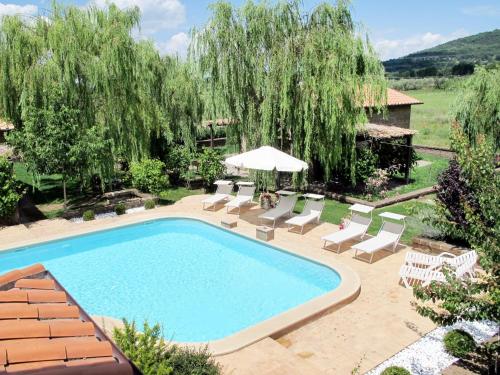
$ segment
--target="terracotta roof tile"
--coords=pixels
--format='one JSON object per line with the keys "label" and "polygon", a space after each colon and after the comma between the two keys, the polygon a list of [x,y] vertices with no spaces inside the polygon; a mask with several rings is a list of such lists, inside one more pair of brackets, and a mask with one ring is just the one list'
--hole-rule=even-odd
{"label": "terracotta roof tile", "polygon": [[48,323],[42,322],[36,320],[27,322],[20,320],[5,320],[0,322],[0,340],[10,339],[33,338],[46,338],[50,337],[50,327]]}
{"label": "terracotta roof tile", "polygon": [[9,365],[6,372],[11,373],[22,372],[26,374],[26,371],[32,370],[37,370],[41,369],[52,370],[59,368],[65,368],[65,362],[61,360],[55,361],[41,361],[25,363],[15,364]]}
{"label": "terracotta roof tile", "polygon": [[38,307],[35,305],[30,305],[26,303],[2,303],[0,306],[0,319],[13,319],[34,318],[38,318]]}
{"label": "terracotta roof tile", "polygon": [[16,281],[15,286],[16,288],[29,289],[33,289],[54,290],[55,288],[55,284],[54,280],[48,279],[21,279]]}
{"label": "terracotta roof tile", "polygon": [[38,264],[21,270],[12,271],[0,276],[0,374],[65,374],[81,373],[99,375],[141,374],[112,343],[102,331],[43,266]]}
{"label": "terracotta roof tile", "polygon": [[19,345],[7,345],[7,360],[9,364],[41,361],[62,360],[66,360],[66,346],[62,343],[48,341],[43,343],[43,345],[31,344],[26,344],[23,340],[19,340]]}
{"label": "terracotta roof tile", "polygon": [[90,343],[86,342],[78,343],[79,342],[68,343],[66,346],[66,354],[68,359],[90,358],[101,357],[108,357],[112,355],[112,348],[110,342],[104,341],[106,342],[98,342]]}
{"label": "terracotta roof tile", "polygon": [[82,336],[91,336],[95,334],[94,326],[91,322],[71,321],[55,321],[49,323],[50,327],[50,337],[59,337]]}
{"label": "terracotta roof tile", "polygon": [[66,293],[62,291],[44,290],[30,290],[27,292],[28,298],[28,303],[48,303],[50,302],[55,303],[66,303],[67,301],[66,297]]}
{"label": "terracotta roof tile", "polygon": [[27,302],[28,300],[26,291],[11,289],[12,290],[4,291],[0,291],[0,303],[5,302]]}
{"label": "terracotta roof tile", "polygon": [[53,304],[43,304],[37,305],[38,311],[38,317],[41,319],[69,318],[79,318],[80,314],[79,310],[77,306],[73,306]]}

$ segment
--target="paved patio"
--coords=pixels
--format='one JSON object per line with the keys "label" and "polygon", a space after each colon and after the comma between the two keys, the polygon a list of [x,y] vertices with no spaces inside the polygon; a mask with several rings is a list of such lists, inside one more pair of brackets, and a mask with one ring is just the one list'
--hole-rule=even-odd
{"label": "paved patio", "polygon": [[[361,292],[356,300],[334,311],[312,320],[280,337],[266,338],[243,349],[227,355],[217,357],[226,374],[348,374],[359,364],[361,373],[367,371],[418,339],[435,327],[428,319],[420,317],[411,306],[412,292],[399,285],[398,271],[408,248],[401,246],[397,253],[380,252],[372,265],[352,258],[353,252],[347,244],[339,254],[323,250],[321,236],[338,230],[337,226],[327,223],[308,227],[304,234],[289,233],[283,224],[276,229],[275,239],[269,243],[302,255],[318,259],[332,265],[340,263],[354,270],[361,277]],[[226,214],[222,206],[215,212],[201,210],[201,200],[205,197],[199,195],[187,197],[173,205],[127,215],[78,224],[63,220],[45,220],[27,226],[22,225],[0,229],[0,250],[46,241],[96,230],[129,224],[149,219],[172,216],[194,217],[217,225]],[[243,211],[234,231],[254,238],[257,215],[262,211],[256,205]]]}

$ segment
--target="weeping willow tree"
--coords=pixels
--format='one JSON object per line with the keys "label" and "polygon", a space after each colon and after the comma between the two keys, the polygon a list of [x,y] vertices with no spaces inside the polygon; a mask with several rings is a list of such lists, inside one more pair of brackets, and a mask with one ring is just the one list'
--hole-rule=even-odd
{"label": "weeping willow tree", "polygon": [[453,108],[453,117],[461,126],[472,144],[475,144],[478,135],[482,134],[491,139],[497,150],[500,148],[500,65],[488,69],[479,67],[473,75],[465,81],[461,91],[458,96]]}
{"label": "weeping willow tree", "polygon": [[[120,157],[132,162],[149,155],[152,140],[159,140],[166,143],[180,141],[194,147],[195,125],[201,121],[202,104],[196,82],[189,66],[169,57],[161,57],[150,41],[136,41],[132,36],[132,30],[139,25],[140,15],[138,8],[121,10],[112,4],[107,10],[95,7],[82,8],[60,6],[54,3],[50,16],[27,20],[16,16],[2,18],[0,29],[0,116],[13,122],[16,128],[10,141],[20,154],[28,157],[27,146],[22,140],[28,136],[27,132],[42,128],[33,126],[25,127],[28,117],[54,106],[49,101],[50,93],[55,87],[62,102],[57,104],[75,113],[74,137],[82,137],[90,132],[97,137],[96,142],[109,145],[108,149],[95,157],[95,146],[89,141],[88,148],[95,162],[82,164],[79,173],[83,180],[96,173],[107,179],[113,176],[115,161]],[[49,139],[39,138],[39,142],[45,142],[44,147],[53,147]],[[39,168],[31,168],[34,174],[47,173]]]}
{"label": "weeping willow tree", "polygon": [[243,149],[269,144],[288,150],[295,156],[320,166],[327,179],[334,170],[349,168],[353,179],[357,125],[367,120],[363,104],[368,99],[378,111],[385,101],[386,89],[383,68],[368,42],[362,39],[357,33],[346,2],[340,1],[335,6],[324,2],[307,15],[301,13],[299,1],[280,2],[276,5],[249,1],[237,10],[230,3],[220,1],[211,6],[212,14],[208,22],[202,29],[193,31],[193,42],[190,49],[190,55],[199,65],[209,87],[211,101],[205,105],[213,117],[221,113],[238,120],[235,130],[242,142]]}

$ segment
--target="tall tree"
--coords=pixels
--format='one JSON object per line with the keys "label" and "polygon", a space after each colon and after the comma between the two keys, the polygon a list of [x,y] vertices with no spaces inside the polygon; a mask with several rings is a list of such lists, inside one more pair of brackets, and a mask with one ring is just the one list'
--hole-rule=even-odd
{"label": "tall tree", "polygon": [[210,89],[210,101],[207,108],[212,117],[222,113],[237,120],[236,131],[243,144],[243,148],[269,144],[290,150],[292,154],[309,162],[320,162],[328,179],[333,169],[350,166],[352,179],[355,173],[354,169],[356,126],[366,120],[363,104],[366,98],[380,109],[384,101],[386,85],[382,66],[373,51],[369,43],[358,36],[346,2],[340,0],[336,6],[324,3],[315,8],[311,14],[305,15],[301,13],[299,0],[295,0],[271,5],[266,2],[256,3],[249,1],[237,10],[229,2],[219,1],[211,6],[212,15],[207,24],[200,30],[194,30],[190,56],[197,61]]}
{"label": "tall tree", "polygon": [[[114,162],[118,157],[133,161],[149,156],[152,139],[159,139],[163,142],[181,141],[193,147],[195,125],[201,121],[202,105],[195,75],[190,73],[190,68],[176,59],[161,57],[150,41],[135,41],[131,31],[139,24],[140,16],[138,8],[121,10],[112,4],[107,10],[92,6],[85,8],[61,6],[55,3],[48,17],[25,21],[19,17],[3,17],[0,28],[0,115],[12,121],[15,126],[14,136],[20,139],[23,135],[28,112],[39,114],[51,107],[47,94],[56,85],[60,94],[61,105],[74,115],[72,119],[78,129],[75,135],[83,137],[92,134],[100,139],[98,143],[108,143],[109,147],[98,157],[99,162],[78,167],[84,177],[98,172],[103,177],[112,177]],[[25,156],[31,153],[24,142],[15,142],[16,151]],[[41,164],[32,162],[33,173],[42,173]]]}
{"label": "tall tree", "polygon": [[479,67],[473,75],[465,81],[453,107],[453,117],[463,128],[471,143],[474,144],[480,133],[492,139],[497,150],[500,148],[500,65],[499,64],[489,69]]}

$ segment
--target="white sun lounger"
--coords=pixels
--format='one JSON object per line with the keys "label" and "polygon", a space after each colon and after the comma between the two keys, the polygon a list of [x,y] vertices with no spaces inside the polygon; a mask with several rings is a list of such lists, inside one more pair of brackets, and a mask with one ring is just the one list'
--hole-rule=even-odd
{"label": "white sun lounger", "polygon": [[337,254],[340,250],[341,244],[345,242],[359,237],[362,239],[365,235],[372,221],[372,217],[363,216],[361,213],[370,213],[373,211],[373,207],[357,204],[355,204],[349,207],[351,211],[351,217],[347,226],[343,229],[323,237],[321,238],[324,242],[323,248],[328,250],[328,243],[332,243],[337,245]]}
{"label": "white sun lounger", "polygon": [[440,267],[444,264],[449,264],[454,267],[458,267],[463,264],[468,263],[476,263],[478,258],[477,253],[473,250],[458,256],[450,253],[444,252],[436,256],[417,252],[408,252],[405,257],[405,264],[410,266],[424,268],[429,268],[434,269]]}
{"label": "white sun lounger", "polygon": [[[446,282],[446,277],[443,271],[430,268],[423,268],[407,265],[403,265],[400,269],[399,274],[406,288],[410,288],[411,286],[410,280],[420,281],[424,287],[434,281],[441,282]],[[455,278],[462,278],[468,275],[474,278],[474,268],[477,260],[472,260],[475,258],[470,258],[464,263],[454,269]]]}
{"label": "white sun lounger", "polygon": [[230,209],[238,208],[238,215],[240,212],[240,208],[244,205],[249,203],[253,201],[253,199],[256,187],[252,186],[240,185],[238,192],[236,197],[225,204],[226,210],[228,213]]}
{"label": "white sun lounger", "polygon": [[216,205],[227,200],[231,197],[231,193],[233,189],[233,185],[231,181],[220,180],[215,182],[217,188],[215,194],[207,198],[202,201],[204,211],[206,206],[207,205],[212,207],[215,212]]}
{"label": "white sun lounger", "polygon": [[318,223],[322,213],[325,204],[324,200],[318,201],[308,200],[306,203],[302,213],[286,221],[285,223],[288,224],[288,232],[295,226],[301,226],[301,233],[302,235],[305,225],[306,225],[314,221]]}
{"label": "white sun lounger", "polygon": [[[364,259],[358,257],[358,252],[366,253],[370,254],[370,258],[369,263],[372,263],[374,254],[375,253],[380,250],[390,247],[394,253],[405,228],[404,220],[406,216],[388,212],[384,212],[378,215],[384,220],[378,234],[374,237],[356,244],[351,248],[355,249],[354,257],[364,261]],[[387,221],[384,219],[392,219],[402,221],[402,224]]]}
{"label": "white sun lounger", "polygon": [[297,200],[299,196],[295,195],[290,196],[282,196],[278,202],[277,206],[260,215],[259,214],[259,219],[264,220],[268,220],[273,221],[273,229],[277,220],[286,215],[291,216]]}

